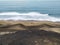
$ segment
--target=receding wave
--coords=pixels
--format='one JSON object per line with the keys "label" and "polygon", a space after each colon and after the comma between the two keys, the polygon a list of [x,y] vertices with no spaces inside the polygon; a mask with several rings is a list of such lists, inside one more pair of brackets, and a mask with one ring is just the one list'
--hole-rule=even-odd
{"label": "receding wave", "polygon": [[42,14],[38,12],[34,12],[24,13],[12,12],[3,12],[5,13],[0,13],[0,17],[1,15],[3,16],[7,15],[5,16],[11,16],[8,18],[9,17],[4,18],[6,17],[0,18],[0,20],[31,20],[44,21],[49,21],[58,22],[56,21],[60,22],[60,18],[53,17],[48,15],[49,14]]}

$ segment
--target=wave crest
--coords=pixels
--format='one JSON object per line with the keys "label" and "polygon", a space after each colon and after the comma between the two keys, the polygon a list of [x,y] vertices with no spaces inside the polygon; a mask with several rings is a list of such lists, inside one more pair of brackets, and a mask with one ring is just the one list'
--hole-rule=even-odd
{"label": "wave crest", "polygon": [[[0,15],[4,15],[11,16],[10,18],[0,18],[0,20],[32,20],[45,21],[51,21],[56,22],[56,21],[60,22],[60,18],[53,17],[48,15],[49,14],[43,14],[36,12],[23,13],[11,12],[3,12],[5,13],[0,13]],[[13,15],[14,15],[14,16],[13,17]]]}

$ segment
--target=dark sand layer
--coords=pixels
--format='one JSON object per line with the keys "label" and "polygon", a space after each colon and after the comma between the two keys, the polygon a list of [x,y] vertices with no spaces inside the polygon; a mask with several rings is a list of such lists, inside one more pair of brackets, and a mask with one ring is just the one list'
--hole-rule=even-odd
{"label": "dark sand layer", "polygon": [[41,21],[0,21],[0,45],[60,45],[60,23],[59,22],[55,22]]}

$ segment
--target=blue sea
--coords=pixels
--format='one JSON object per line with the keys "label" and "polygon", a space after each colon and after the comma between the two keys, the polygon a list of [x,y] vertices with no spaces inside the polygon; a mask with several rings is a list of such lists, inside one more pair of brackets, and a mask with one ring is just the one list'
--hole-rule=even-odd
{"label": "blue sea", "polygon": [[51,1],[53,0],[49,1],[38,1],[40,0],[36,1],[38,0],[34,1],[16,1],[18,0],[14,1],[6,1],[2,0],[4,1],[0,1],[0,20],[34,20],[43,21],[47,21],[60,22],[60,1],[58,0],[56,0],[54,1],[55,0]]}

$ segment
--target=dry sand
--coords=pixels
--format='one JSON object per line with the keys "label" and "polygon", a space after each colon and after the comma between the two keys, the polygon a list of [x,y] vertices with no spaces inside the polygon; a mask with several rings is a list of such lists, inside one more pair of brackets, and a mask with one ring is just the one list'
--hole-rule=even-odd
{"label": "dry sand", "polygon": [[8,21],[5,21],[1,20],[0,23],[0,31],[6,31],[6,30],[10,31],[11,28],[12,32],[14,30],[24,30],[28,29],[27,30],[32,29],[36,30],[34,29],[39,29],[47,31],[51,31],[55,32],[60,33],[60,23],[59,22],[55,22],[43,21],[10,21],[12,20]]}

